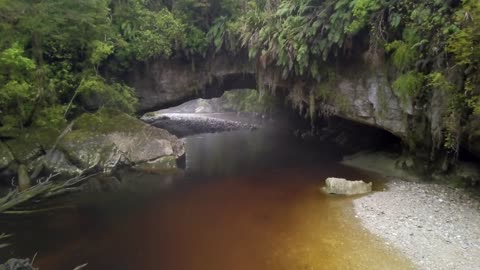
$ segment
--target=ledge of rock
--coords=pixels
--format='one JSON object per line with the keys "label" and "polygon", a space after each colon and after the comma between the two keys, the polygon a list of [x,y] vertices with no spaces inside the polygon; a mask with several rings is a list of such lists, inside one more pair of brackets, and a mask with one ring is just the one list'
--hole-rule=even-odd
{"label": "ledge of rock", "polygon": [[372,191],[372,183],[366,183],[363,181],[350,181],[346,179],[340,178],[326,178],[326,186],[324,189],[324,191],[330,194],[345,195],[352,195],[363,194],[368,193]]}
{"label": "ledge of rock", "polygon": [[[22,164],[27,166],[29,175],[33,178],[42,173],[57,173],[66,178],[77,175],[84,171],[109,173],[122,166],[130,166],[134,167],[144,164],[155,164],[155,170],[159,171],[163,165],[167,171],[177,167],[175,161],[185,153],[183,142],[165,130],[153,127],[137,119],[126,114],[114,111],[102,110],[94,114],[84,114],[78,118],[64,136],[60,136],[61,130],[34,128],[28,129],[19,137],[0,144],[0,172],[15,164]],[[167,160],[170,162],[158,162]]]}
{"label": "ledge of rock", "polygon": [[[60,141],[58,146],[75,165],[82,169],[96,168],[101,171],[108,172],[119,166],[125,165],[132,166],[145,163],[149,163],[158,159],[167,157],[174,160],[184,155],[185,152],[183,144],[178,138],[165,130],[153,127],[139,120],[128,115],[114,112],[103,112],[95,114],[85,114],[77,119],[71,131]],[[169,163],[167,170],[173,166]]]}

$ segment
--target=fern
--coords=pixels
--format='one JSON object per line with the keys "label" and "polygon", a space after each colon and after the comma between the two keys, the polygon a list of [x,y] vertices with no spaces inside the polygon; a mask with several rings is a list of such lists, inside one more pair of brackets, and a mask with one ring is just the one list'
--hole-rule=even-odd
{"label": "fern", "polygon": [[404,102],[410,100],[418,94],[423,86],[424,82],[424,75],[419,73],[413,72],[409,72],[400,76],[399,76],[393,84],[393,88],[397,96]]}

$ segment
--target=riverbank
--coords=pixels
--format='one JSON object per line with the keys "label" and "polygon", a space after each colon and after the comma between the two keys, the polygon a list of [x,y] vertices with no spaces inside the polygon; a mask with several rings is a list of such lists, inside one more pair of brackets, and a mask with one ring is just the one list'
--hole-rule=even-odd
{"label": "riverbank", "polygon": [[257,129],[262,125],[261,120],[251,117],[244,117],[240,116],[235,113],[207,113],[203,114],[197,113],[164,113],[149,117],[143,117],[142,120],[158,128],[164,129],[179,137],[184,137],[197,134],[223,132],[244,129]]}
{"label": "riverbank", "polygon": [[431,270],[465,270],[478,269],[480,265],[480,208],[480,202],[465,190],[438,184],[411,182],[404,181],[397,178],[390,178],[385,191],[379,192],[354,200],[353,204],[356,216],[367,230],[383,239],[387,244],[401,251],[420,269]]}

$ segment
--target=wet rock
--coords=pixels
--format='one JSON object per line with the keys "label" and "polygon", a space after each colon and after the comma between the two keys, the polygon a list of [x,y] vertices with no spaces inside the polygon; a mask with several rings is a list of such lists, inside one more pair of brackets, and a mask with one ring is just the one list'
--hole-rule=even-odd
{"label": "wet rock", "polygon": [[31,128],[25,130],[21,135],[11,140],[5,141],[6,146],[7,145],[16,161],[22,164],[28,164],[46,153],[45,149],[51,149],[60,133],[58,130],[49,128]]}
{"label": "wet rock", "polygon": [[58,173],[64,176],[72,177],[80,174],[81,170],[77,167],[71,164],[71,163],[66,157],[64,153],[58,150],[52,150],[47,153],[44,158],[44,163],[45,169],[51,172]]}
{"label": "wet rock", "polygon": [[142,171],[150,173],[159,173],[167,171],[169,171],[177,169],[177,162],[175,157],[173,156],[165,156],[167,157],[162,157],[156,160],[151,161],[139,164],[135,166],[135,170]]}
{"label": "wet rock", "polygon": [[14,140],[6,142],[10,149],[14,157],[19,163],[28,164],[42,155],[43,155],[42,147],[38,143],[26,141],[21,139],[17,140]]}
{"label": "wet rock", "polygon": [[0,171],[6,169],[14,160],[14,158],[12,154],[6,145],[1,142],[0,143]]}
{"label": "wet rock", "polygon": [[0,264],[0,270],[36,270],[36,268],[33,268],[29,259],[9,259],[8,261],[3,264]]}
{"label": "wet rock", "polygon": [[332,194],[345,195],[352,195],[363,194],[368,193],[372,191],[372,183],[366,183],[363,181],[351,181],[341,178],[326,178],[326,187],[323,189],[328,193]]}

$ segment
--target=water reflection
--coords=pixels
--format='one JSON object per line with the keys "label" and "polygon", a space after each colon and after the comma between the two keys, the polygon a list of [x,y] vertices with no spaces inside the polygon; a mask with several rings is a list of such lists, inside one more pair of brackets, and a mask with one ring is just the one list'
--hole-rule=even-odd
{"label": "water reflection", "polygon": [[280,168],[290,168],[309,167],[314,166],[319,163],[335,163],[341,159],[341,154],[339,150],[333,146],[329,145],[313,145],[304,143],[289,135],[291,134],[272,130],[258,130],[256,131],[239,131],[224,133],[198,135],[186,138],[186,162],[187,174],[197,177],[201,175],[206,176],[227,176],[243,174],[253,174],[259,171],[264,170]]}
{"label": "water reflection", "polygon": [[225,270],[367,269],[410,269],[410,264],[387,248],[379,241],[363,230],[353,216],[350,199],[324,195],[318,190],[326,177],[333,176],[358,179],[372,177],[364,173],[338,164],[339,152],[330,147],[306,145],[278,133],[237,131],[230,133],[202,135],[186,138],[187,147],[186,170],[184,174],[163,176],[129,172],[122,173],[121,188],[114,192],[81,194],[67,198],[75,207],[66,211],[15,221],[0,221],[2,231],[15,232],[15,246],[8,254],[0,252],[1,258],[30,256],[38,251],[36,265],[42,269],[70,269],[88,262],[88,269]]}

